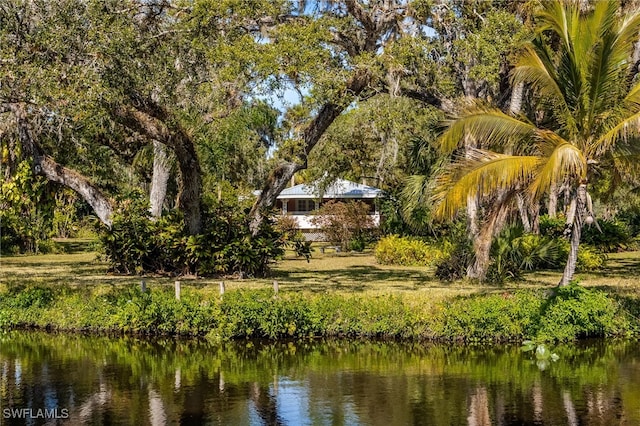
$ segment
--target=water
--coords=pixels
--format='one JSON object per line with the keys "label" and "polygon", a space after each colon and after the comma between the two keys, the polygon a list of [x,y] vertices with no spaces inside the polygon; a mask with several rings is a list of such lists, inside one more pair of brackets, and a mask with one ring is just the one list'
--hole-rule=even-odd
{"label": "water", "polygon": [[233,425],[285,424],[438,425],[510,425],[619,424],[640,425],[640,343],[630,341],[595,341],[552,348],[561,358],[541,369],[530,354],[522,353],[517,346],[466,346],[339,341],[274,343],[239,342],[235,344],[215,345],[196,341],[154,340],[57,335],[31,332],[12,332],[0,335],[0,425],[45,424],[90,424],[105,425],[210,424]]}

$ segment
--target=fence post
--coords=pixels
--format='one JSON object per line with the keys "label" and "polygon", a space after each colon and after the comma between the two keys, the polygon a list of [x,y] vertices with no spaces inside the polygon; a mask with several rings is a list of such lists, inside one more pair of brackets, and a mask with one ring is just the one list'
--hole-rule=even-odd
{"label": "fence post", "polygon": [[224,281],[220,281],[219,284],[220,297],[221,296],[223,296],[225,292],[225,285]]}
{"label": "fence post", "polygon": [[177,300],[180,300],[181,296],[181,282],[179,281],[175,281],[175,296]]}

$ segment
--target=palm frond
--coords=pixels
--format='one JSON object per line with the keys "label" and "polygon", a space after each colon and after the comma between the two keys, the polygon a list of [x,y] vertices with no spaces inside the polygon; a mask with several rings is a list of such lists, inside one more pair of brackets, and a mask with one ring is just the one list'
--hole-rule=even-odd
{"label": "palm frond", "polygon": [[557,34],[562,42],[566,46],[570,46],[573,38],[575,38],[575,31],[577,27],[575,24],[579,19],[579,10],[577,2],[546,1],[548,2],[542,2],[542,8],[537,15],[538,28],[540,32],[550,30]]}
{"label": "palm frond", "polygon": [[547,191],[553,183],[557,184],[569,178],[583,179],[586,177],[587,165],[585,157],[579,148],[561,138],[556,134],[549,131],[539,133],[542,139],[540,145],[543,149],[544,155],[541,160],[538,168],[535,172],[535,177],[529,186],[529,191],[534,200],[540,199]]}
{"label": "palm frond", "polygon": [[640,107],[640,83],[638,83],[631,87],[631,88],[627,94],[624,99],[624,103],[630,106],[635,108]]}
{"label": "palm frond", "polygon": [[594,144],[597,148],[597,155],[601,155],[609,151],[617,144],[626,145],[640,138],[640,112],[638,112],[621,121],[615,126],[596,140]]}
{"label": "palm frond", "polygon": [[485,146],[492,145],[505,146],[517,139],[521,140],[531,138],[535,133],[535,127],[531,124],[510,116],[497,109],[487,109],[477,108],[467,112],[464,116],[451,123],[448,129],[444,132],[439,141],[439,148],[442,153],[450,153],[454,151],[466,137],[471,137]]}
{"label": "palm frond", "polygon": [[529,84],[536,93],[553,100],[557,103],[564,103],[564,99],[563,92],[558,84],[557,77],[552,59],[546,55],[533,44],[525,47],[519,56],[516,65],[511,74],[511,79],[512,85],[523,83]]}
{"label": "palm frond", "polygon": [[468,198],[474,196],[484,197],[500,189],[509,189],[527,182],[532,176],[539,164],[540,158],[536,156],[518,156],[508,155],[477,149],[468,149],[466,158],[445,168],[441,174],[436,177],[434,192],[432,199],[435,208],[434,216],[440,218],[451,218],[455,215],[456,211],[466,205]]}
{"label": "palm frond", "polygon": [[589,122],[594,123],[593,118],[613,107],[619,102],[619,95],[621,91],[628,83],[626,82],[628,65],[628,59],[631,55],[633,48],[633,44],[637,39],[637,35],[640,28],[640,20],[636,19],[626,20],[619,30],[617,26],[619,21],[617,2],[602,2],[596,4],[593,27],[590,31],[598,36],[591,51],[591,58],[588,65],[590,114]]}

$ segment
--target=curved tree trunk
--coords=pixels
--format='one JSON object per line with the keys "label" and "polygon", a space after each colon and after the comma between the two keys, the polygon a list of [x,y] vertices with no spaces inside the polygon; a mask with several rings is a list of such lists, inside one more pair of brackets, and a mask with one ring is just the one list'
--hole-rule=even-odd
{"label": "curved tree trunk", "polygon": [[506,222],[509,209],[506,203],[507,193],[503,192],[499,196],[489,214],[488,221],[487,219],[473,241],[474,253],[474,258],[473,262],[467,269],[467,278],[485,281],[490,261],[490,251],[493,238],[502,230]]}
{"label": "curved tree trunk", "polygon": [[573,278],[575,272],[583,222],[586,211],[587,195],[586,184],[582,183],[577,189],[575,198],[571,201],[571,205],[567,219],[567,223],[570,227],[568,229],[570,233],[570,250],[564,272],[558,286],[565,286],[569,284]]}
{"label": "curved tree trunk", "polygon": [[51,157],[44,154],[38,144],[33,138],[30,131],[23,105],[16,104],[13,109],[17,122],[19,138],[22,146],[23,154],[32,158],[34,171],[37,174],[43,175],[49,180],[66,186],[75,191],[90,205],[101,222],[110,227],[112,223],[113,206],[100,189],[89,181],[86,177],[75,171],[59,164]]}
{"label": "curved tree trunk", "polygon": [[[275,203],[277,197],[297,171],[306,169],[308,155],[328,128],[343,111],[348,103],[339,104],[331,103],[325,104],[303,133],[303,149],[295,161],[279,163],[269,176],[249,214],[250,229],[253,236],[257,235],[266,215]],[[356,71],[347,85],[345,96],[357,97],[369,83],[370,77],[368,71]]]}
{"label": "curved tree trunk", "polygon": [[152,179],[150,193],[150,213],[153,218],[157,218],[161,216],[167,190],[167,186],[170,175],[170,162],[163,144],[155,140],[153,142],[153,155],[154,155]]}
{"label": "curved tree trunk", "polygon": [[65,167],[58,164],[50,156],[34,156],[34,164],[36,171],[46,177],[48,180],[62,184],[76,191],[92,208],[94,212],[102,223],[110,227],[112,223],[113,207],[111,203],[98,188],[94,185],[85,177],[71,169]]}

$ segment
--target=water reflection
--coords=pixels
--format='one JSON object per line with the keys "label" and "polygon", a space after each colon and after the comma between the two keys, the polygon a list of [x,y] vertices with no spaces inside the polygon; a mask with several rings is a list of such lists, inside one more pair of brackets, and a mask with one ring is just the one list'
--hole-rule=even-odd
{"label": "water reflection", "polygon": [[[461,347],[436,345],[338,341],[265,344],[246,342],[216,346],[205,342],[164,340],[148,341],[130,338],[105,338],[14,332],[0,335],[0,424],[137,424],[239,424],[357,424],[374,425],[417,424],[439,425],[582,424],[640,424],[640,344],[631,341],[593,342],[554,348],[561,358],[542,372],[518,347]],[[47,419],[46,414],[56,414],[57,419]]]}

